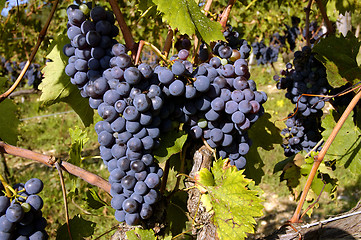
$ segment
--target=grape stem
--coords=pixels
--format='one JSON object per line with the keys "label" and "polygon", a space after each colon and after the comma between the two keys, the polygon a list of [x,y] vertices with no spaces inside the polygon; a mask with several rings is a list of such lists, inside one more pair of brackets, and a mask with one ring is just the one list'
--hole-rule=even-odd
{"label": "grape stem", "polygon": [[0,103],[6,99],[17,87],[21,81],[27,71],[37,52],[42,42],[46,35],[46,33],[52,19],[58,4],[59,0],[55,0],[55,1],[52,8],[48,18],[44,26],[40,32],[38,37],[37,42],[33,50],[32,51],[30,56],[20,74],[12,86],[4,93],[0,95]]}
{"label": "grape stem", "polygon": [[0,181],[4,187],[6,194],[6,196],[10,198],[12,194],[11,195],[10,188],[10,187],[3,176],[0,174]]}
{"label": "grape stem", "polygon": [[316,2],[321,13],[323,18],[326,25],[327,31],[328,34],[332,34],[334,33],[334,29],[331,22],[330,21],[327,15],[325,7],[322,1],[323,0],[316,0]]}
{"label": "grape stem", "polygon": [[225,29],[227,24],[227,23],[230,13],[231,10],[236,1],[237,0],[229,0],[228,3],[227,7],[224,10],[221,17],[220,24],[222,25],[223,29]]}
{"label": "grape stem", "polygon": [[214,0],[207,0],[207,1],[204,8],[204,12],[206,16],[207,16],[213,1]]}
{"label": "grape stem", "polygon": [[361,97],[361,90],[359,90],[350,103],[342,115],[326,141],[319,154],[314,157],[314,163],[311,170],[306,183],[298,204],[293,216],[288,222],[295,223],[299,222],[300,213],[311,185],[314,178],[317,173],[318,168],[323,160],[325,155],[335,138],[337,134],[343,125],[347,118],[354,108],[358,102]]}
{"label": "grape stem", "polygon": [[148,42],[144,41],[143,40],[144,44],[144,45],[149,46],[160,58],[168,64],[166,65],[171,65],[171,61],[168,60],[166,56],[162,54],[160,50],[152,44]]}
{"label": "grape stem", "polygon": [[136,66],[139,62],[141,53],[143,49],[144,45],[144,40],[140,40],[136,56],[135,60],[135,64]]}
{"label": "grape stem", "polygon": [[117,1],[113,0],[108,0],[115,15],[118,23],[122,32],[126,45],[127,48],[131,50],[133,57],[135,57],[135,53],[137,52],[137,44],[136,44],[132,35],[127,25],[118,5]]}
{"label": "grape stem", "polygon": [[310,47],[311,46],[309,32],[309,23],[310,25],[309,17],[310,13],[313,0],[309,0],[307,7],[304,8],[304,10],[306,17],[305,21],[306,37],[306,45]]}
{"label": "grape stem", "polygon": [[65,214],[67,227],[68,233],[71,240],[72,240],[72,237],[70,229],[69,218],[68,205],[67,201],[67,197],[64,180],[61,167],[60,166],[58,162],[55,162],[55,166],[58,171],[58,172],[60,179],[62,189],[64,205]]}
{"label": "grape stem", "polygon": [[[57,160],[54,156],[50,156],[39,153],[34,152],[30,150],[25,149],[13,146],[0,141],[0,152],[1,152],[28,159],[36,161],[46,165],[49,167],[53,167]],[[63,170],[69,173],[82,179],[90,184],[98,187],[109,193],[110,193],[110,183],[105,180],[99,176],[83,169],[68,162],[63,161],[59,163],[59,164]]]}

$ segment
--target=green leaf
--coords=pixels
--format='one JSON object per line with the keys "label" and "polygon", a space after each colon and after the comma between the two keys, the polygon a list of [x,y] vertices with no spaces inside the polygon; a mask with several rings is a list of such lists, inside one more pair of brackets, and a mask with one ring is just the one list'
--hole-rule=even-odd
{"label": "green leaf", "polygon": [[15,145],[18,139],[18,126],[20,122],[17,117],[16,114],[17,108],[13,101],[9,99],[5,99],[4,101],[0,103],[0,139],[10,144]]}
{"label": "green leaf", "polygon": [[[176,155],[172,155],[169,159],[169,171],[167,180],[166,189],[168,191],[172,191],[174,188],[176,184],[178,178],[177,176],[180,170],[181,165],[180,154],[174,154]],[[184,183],[185,182],[181,181],[179,183],[179,189],[181,189],[185,188]],[[183,178],[183,176],[179,176],[182,178]]]}
{"label": "green leaf", "polygon": [[[353,173],[358,176],[361,172],[361,130],[355,125],[351,116],[348,117],[338,133],[327,152],[325,159],[330,161],[335,160],[338,166],[343,166],[348,169]],[[331,113],[325,117],[325,118],[322,122],[322,127],[326,129],[322,134],[324,139],[327,139],[336,125],[336,121],[340,118],[341,115],[335,111],[331,111]]]}
{"label": "green leaf", "polygon": [[67,63],[66,56],[62,53],[62,49],[65,44],[69,42],[66,35],[59,35],[56,41],[53,41],[49,49],[50,49],[47,58],[52,60],[52,62],[48,62],[42,71],[44,74],[44,78],[38,88],[43,91],[40,100],[43,101],[47,105],[51,105],[60,102],[65,102],[69,104],[79,116],[83,122],[85,126],[89,126],[93,121],[94,110],[89,107],[88,99],[81,97],[80,92],[76,86],[71,83],[69,77],[65,74],[64,70]]}
{"label": "green leaf", "polygon": [[71,139],[72,144],[70,149],[69,152],[69,162],[79,167],[82,161],[81,153],[85,144],[89,139],[87,136],[87,133],[81,129],[77,126],[74,129],[70,128],[69,131]]}
{"label": "green leaf", "polygon": [[348,82],[354,84],[358,82],[361,77],[361,69],[358,65],[356,60],[361,44],[361,42],[349,31],[346,37],[333,35],[321,40],[313,49],[317,53],[316,58],[322,62],[325,66],[327,70],[327,75],[328,81],[332,87],[339,87],[343,85]]}
{"label": "green leaf", "polygon": [[170,26],[174,29],[178,28],[181,34],[187,34],[190,36],[194,34],[199,34],[202,39],[209,44],[212,41],[220,40],[224,40],[222,29],[221,25],[217,22],[212,21],[206,17],[204,13],[202,13],[196,2],[193,0],[152,0],[157,5],[157,9],[163,13],[163,20],[168,22]]}
{"label": "green leaf", "polygon": [[86,193],[86,201],[88,206],[93,209],[98,209],[104,206],[107,206],[107,203],[103,201],[97,193],[93,188],[90,188]]}
{"label": "green leaf", "polygon": [[[311,185],[311,189],[315,194],[316,196],[320,195],[322,191],[327,192],[328,192],[333,199],[335,196],[335,192],[337,188],[338,181],[334,173],[331,168],[326,166],[324,160],[320,165],[318,169],[318,173],[317,174],[313,180]],[[312,156],[307,159],[306,158],[306,163],[301,166],[301,171],[300,169],[301,174],[305,179],[305,181],[308,177],[312,168],[314,161],[314,157]]]}
{"label": "green leaf", "polygon": [[[72,237],[73,240],[82,240],[86,238],[84,237],[89,237],[93,235],[96,224],[96,223],[83,219],[80,215],[76,215],[69,221],[70,229]],[[66,223],[58,227],[56,239],[57,240],[71,239],[69,237],[67,226]]]}
{"label": "green leaf", "polygon": [[175,235],[179,234],[185,231],[191,225],[188,221],[188,219],[186,213],[188,212],[187,207],[187,201],[188,195],[187,193],[183,191],[179,191],[172,195],[170,199],[169,198],[169,203],[167,207],[167,211],[166,220],[167,224],[166,233],[170,235],[170,234]]}
{"label": "green leaf", "polygon": [[161,136],[160,142],[160,146],[154,151],[154,156],[159,162],[160,163],[164,162],[168,159],[173,155],[178,153],[182,151],[183,147],[188,135],[183,131],[171,131],[166,134]]}
{"label": "green leaf", "polygon": [[145,230],[139,228],[135,228],[137,229],[133,230],[126,232],[126,233],[128,240],[156,240],[153,229]]}
{"label": "green leaf", "polygon": [[345,12],[351,12],[351,13],[355,12],[356,9],[359,9],[360,5],[358,1],[359,0],[336,0],[336,8],[341,14],[345,14]]}
{"label": "green leaf", "polygon": [[[246,239],[246,233],[253,233],[256,222],[254,218],[264,215],[262,211],[263,207],[261,203],[262,201],[257,195],[258,191],[250,190],[246,186],[253,181],[245,178],[242,170],[238,171],[234,166],[223,167],[224,161],[222,160],[217,160],[214,164],[211,170],[214,178],[215,185],[201,185],[208,191],[204,194],[208,195],[214,212],[213,221],[217,229],[217,234],[220,240],[229,239]],[[212,181],[209,181],[209,174],[202,174],[200,180],[201,182],[206,183],[208,182],[212,184]],[[202,176],[206,176],[208,179],[202,179]],[[209,170],[201,170],[203,172]]]}

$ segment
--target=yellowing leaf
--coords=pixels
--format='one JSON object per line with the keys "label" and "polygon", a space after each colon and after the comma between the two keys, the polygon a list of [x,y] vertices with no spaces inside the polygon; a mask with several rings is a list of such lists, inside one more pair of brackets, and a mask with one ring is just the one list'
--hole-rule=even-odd
{"label": "yellowing leaf", "polygon": [[246,237],[246,233],[254,233],[255,218],[263,215],[262,211],[263,207],[261,203],[262,201],[257,195],[258,191],[250,190],[246,186],[252,182],[251,180],[244,178],[243,171],[239,171],[234,167],[224,167],[224,161],[220,159],[221,160],[216,161],[211,169],[214,181],[210,181],[210,172],[206,169],[202,169],[199,180],[207,191],[201,199],[208,208],[211,207],[214,212],[213,221],[217,229],[217,234],[220,240],[237,239],[243,239]]}

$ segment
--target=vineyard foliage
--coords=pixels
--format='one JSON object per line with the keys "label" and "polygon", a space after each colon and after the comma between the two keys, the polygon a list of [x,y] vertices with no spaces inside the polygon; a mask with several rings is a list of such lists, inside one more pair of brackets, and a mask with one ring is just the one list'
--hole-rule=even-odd
{"label": "vineyard foliage", "polygon": [[[356,0],[334,0],[313,2],[306,20],[307,2],[288,0],[265,1],[261,0],[219,1],[213,2],[209,10],[205,11],[204,7],[209,1],[179,0],[140,0],[136,1],[116,1],[135,42],[146,41],[139,60],[150,64],[166,66],[171,62],[168,58],[177,53],[177,40],[189,38],[193,46],[189,51],[195,65],[203,61],[197,60],[199,47],[212,51],[216,41],[226,41],[220,21],[228,4],[233,4],[227,24],[250,44],[255,42],[264,44],[264,51],[275,51],[271,61],[266,57],[259,68],[271,72],[285,68],[287,63],[292,61],[294,53],[306,45],[307,39],[305,27],[309,20],[318,23],[311,46],[316,58],[326,69],[329,89],[348,88],[351,100],[356,94],[361,80],[360,51],[361,42],[359,38],[361,13],[361,3]],[[187,182],[193,182],[200,192],[199,201],[204,207],[216,229],[218,239],[244,239],[255,231],[258,219],[263,216],[264,193],[260,184],[265,177],[264,167],[267,160],[286,143],[280,133],[286,119],[291,117],[286,115],[276,120],[272,115],[278,112],[278,107],[285,105],[286,99],[271,105],[273,97],[271,92],[265,105],[265,112],[251,128],[246,138],[253,140],[247,156],[247,165],[240,171],[227,160],[215,157],[211,169],[204,168],[197,173],[194,179],[187,175],[192,169],[192,159],[196,147],[206,142],[191,140],[182,124],[160,137],[159,146],[154,152],[154,158],[164,172],[160,189],[162,197],[154,211],[157,216],[143,223],[141,227],[131,228],[125,233],[128,239],[174,239],[178,235],[190,240],[202,228],[196,224],[196,216],[191,216],[187,204],[188,190],[185,186]],[[70,128],[69,134],[71,142],[66,159],[69,163],[87,169],[88,157],[100,162],[98,143],[88,146],[89,142],[93,143],[89,131],[99,119],[98,112],[90,107],[88,99],[81,96],[79,89],[71,83],[64,71],[69,61],[63,52],[63,46],[69,42],[67,35],[67,7],[74,2],[69,0],[60,2],[33,62],[42,65],[42,82],[34,88],[38,91],[41,108],[47,108],[62,102],[68,104],[82,121],[83,126]],[[1,14],[0,35],[0,89],[2,94],[13,84],[14,64],[28,59],[54,3],[30,0],[17,6],[13,1],[0,0]],[[338,187],[345,187],[338,177],[346,169],[350,174],[350,178],[360,175],[361,168],[360,151],[360,125],[359,106],[355,107],[332,143],[313,181],[303,209],[311,205],[322,192],[327,192],[331,200],[336,200]],[[294,155],[276,160],[273,164],[273,176],[286,185],[295,199],[299,199],[318,153],[301,151]],[[68,198],[82,201],[81,206],[75,206],[88,214],[110,217],[114,226],[119,224],[114,218],[114,211],[111,207],[110,196],[96,188],[82,187],[78,178],[72,176],[66,186],[69,190]],[[24,145],[19,139],[22,114],[14,98],[8,98],[0,103],[0,141],[20,147]],[[69,228],[73,239],[88,239],[93,236],[97,226],[97,220],[85,218],[82,214],[72,214],[68,227],[66,221],[57,221],[57,229],[52,230],[50,236],[59,239],[68,239]],[[343,96],[337,92],[335,96],[317,96],[328,102],[319,123],[323,140],[327,141],[348,104],[339,106],[334,103]],[[343,13],[352,15],[350,30],[345,37],[337,31],[333,35],[328,28],[333,26]],[[169,30],[173,33],[170,55],[160,53],[166,41]],[[259,85],[254,63],[252,54],[249,60],[251,78]],[[101,172],[104,166],[92,171],[108,180],[109,173]],[[91,157],[83,155],[87,148],[96,149]],[[275,82],[270,78],[265,81],[275,92]],[[113,10],[108,2],[97,2],[108,10]],[[116,37],[117,41],[129,46],[121,34]],[[287,111],[297,115],[297,105]],[[325,30],[330,32],[321,36],[315,33]],[[291,34],[292,27],[297,28],[298,35]],[[0,168],[0,175],[9,172]],[[22,85],[22,89],[28,89],[33,87]],[[36,146],[37,151],[42,151],[42,146]],[[137,55],[135,51],[127,53],[133,56]],[[103,228],[110,231],[111,225]],[[308,214],[312,219],[312,209]],[[327,7],[325,12],[320,6]],[[322,14],[328,14],[327,20]],[[47,204],[43,208],[52,208]],[[63,204],[59,201],[53,204]]]}

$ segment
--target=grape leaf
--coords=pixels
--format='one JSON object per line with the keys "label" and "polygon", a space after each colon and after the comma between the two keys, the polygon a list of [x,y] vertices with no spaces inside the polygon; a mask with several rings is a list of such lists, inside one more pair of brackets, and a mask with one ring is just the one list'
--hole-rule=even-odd
{"label": "grape leaf", "polygon": [[351,12],[351,13],[355,12],[356,9],[359,9],[360,5],[358,0],[336,0],[335,3],[336,8],[341,14],[345,14],[345,12]]}
{"label": "grape leaf", "polygon": [[[82,240],[86,238],[84,237],[89,237],[93,235],[96,224],[96,223],[89,221],[86,220],[81,217],[81,215],[76,215],[71,219],[69,220],[70,230],[72,235],[72,239],[75,240]],[[65,223],[58,228],[57,233],[56,240],[59,240],[70,239],[69,236],[67,228],[67,224]]]}
{"label": "grape leaf", "polygon": [[[253,233],[256,222],[254,218],[264,215],[262,211],[263,207],[261,203],[262,201],[257,195],[258,191],[250,190],[246,186],[253,181],[245,178],[242,170],[238,171],[234,166],[223,166],[225,161],[220,159],[216,161],[211,169],[214,181],[209,180],[209,170],[205,168],[201,169],[200,174],[199,185],[207,191],[205,194],[209,197],[208,199],[212,206],[213,213],[213,221],[217,229],[217,234],[220,240],[229,239],[246,239],[246,233]],[[204,180],[202,176],[207,176]]]}
{"label": "grape leaf", "polygon": [[107,203],[102,200],[97,193],[93,188],[90,188],[86,193],[86,201],[88,206],[93,209],[98,209],[104,206],[107,206]]}
{"label": "grape leaf", "polygon": [[152,0],[157,6],[158,10],[163,13],[163,20],[168,22],[170,26],[174,29],[178,28],[181,34],[189,34],[187,35],[199,34],[204,41],[208,43],[212,41],[220,40],[224,40],[222,32],[222,28],[220,24],[209,19],[203,14],[198,6],[194,0]]}
{"label": "grape leaf", "polygon": [[318,44],[314,46],[313,50],[318,53],[315,57],[319,60],[325,65],[327,72],[327,77],[328,81],[332,87],[339,87],[343,85],[348,81],[354,84],[358,82],[361,77],[361,68],[358,66],[356,58],[359,52],[361,42],[349,31],[346,37],[333,35],[321,40]]}
{"label": "grape leaf", "polygon": [[167,234],[177,235],[183,232],[191,227],[191,223],[188,220],[186,213],[188,212],[187,207],[187,201],[188,195],[186,192],[180,191],[172,195],[170,199],[169,198],[169,203],[167,207],[167,213],[166,218],[167,226],[166,230],[165,230]]}
{"label": "grape leaf", "polygon": [[93,121],[94,110],[89,107],[88,99],[81,97],[80,92],[76,86],[71,83],[69,77],[65,74],[64,70],[67,63],[66,56],[63,54],[62,49],[65,44],[69,42],[66,35],[59,35],[56,41],[53,41],[49,49],[50,49],[47,58],[52,60],[52,62],[47,62],[45,66],[42,71],[44,75],[44,78],[38,88],[43,91],[40,100],[43,101],[47,105],[51,105],[60,102],[65,102],[69,104],[79,116],[83,122],[85,126],[89,126]]}
{"label": "grape leaf", "polygon": [[179,131],[175,132],[176,131],[171,131],[166,134],[161,136],[160,143],[159,147],[154,151],[154,156],[159,162],[160,163],[164,162],[168,159],[173,155],[178,153],[182,151],[183,147],[188,135],[183,131]]}
{"label": "grape leaf", "polygon": [[82,161],[81,153],[85,144],[89,139],[87,136],[87,133],[78,127],[73,128],[75,129],[70,128],[69,131],[69,132],[71,139],[72,144],[70,149],[69,152],[69,162],[79,167]]}
{"label": "grape leaf", "polygon": [[4,101],[0,103],[0,139],[3,141],[7,142],[7,143],[15,145],[18,139],[18,126],[20,122],[18,119],[16,115],[17,108],[13,101],[9,99],[5,99]]}
{"label": "grape leaf", "polygon": [[158,239],[154,236],[154,231],[152,229],[146,230],[141,229],[139,228],[135,228],[137,229],[133,230],[126,232],[126,233],[128,240],[154,240]]}
{"label": "grape leaf", "polygon": [[[361,130],[355,125],[351,116],[348,117],[335,138],[327,152],[325,159],[330,161],[335,160],[338,166],[343,166],[348,169],[353,173],[358,176],[361,172]],[[322,127],[326,129],[322,134],[324,139],[327,139],[336,125],[336,121],[340,118],[341,115],[335,111],[331,111],[331,113],[325,117],[325,118],[322,122]]]}

